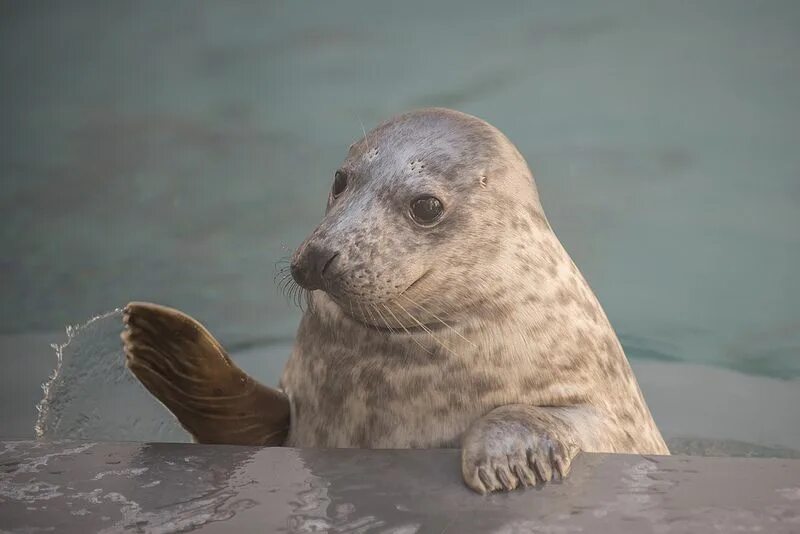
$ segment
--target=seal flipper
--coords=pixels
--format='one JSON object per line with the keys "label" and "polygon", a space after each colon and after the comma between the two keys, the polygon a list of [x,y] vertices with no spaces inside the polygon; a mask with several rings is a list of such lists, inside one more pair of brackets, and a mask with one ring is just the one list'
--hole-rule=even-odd
{"label": "seal flipper", "polygon": [[214,337],[197,321],[179,311],[151,303],[131,302],[124,309],[123,319],[126,327],[121,335],[126,356],[126,365],[148,390],[174,414],[182,426],[200,443],[280,446],[286,441],[290,423],[288,396],[280,391],[260,384],[237,367]]}
{"label": "seal flipper", "polygon": [[[462,438],[462,473],[465,483],[472,489],[482,494],[494,491],[509,491],[516,488],[546,483],[555,478],[563,478],[568,474],[573,458],[586,445],[580,433],[597,434],[597,425],[601,424],[594,409],[585,406],[541,407],[516,404],[497,407],[473,423]],[[576,426],[572,420],[579,420],[583,426]]]}

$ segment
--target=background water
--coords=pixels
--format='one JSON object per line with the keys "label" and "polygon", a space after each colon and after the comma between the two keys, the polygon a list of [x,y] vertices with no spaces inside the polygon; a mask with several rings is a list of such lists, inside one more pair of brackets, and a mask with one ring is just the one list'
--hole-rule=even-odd
{"label": "background water", "polygon": [[529,160],[552,225],[600,298],[632,361],[659,424],[671,436],[734,439],[767,446],[800,448],[800,149],[800,4],[792,1],[614,2],[354,2],[316,3],[72,2],[68,3],[6,2],[0,6],[0,281],[0,436],[31,435],[39,384],[55,363],[49,343],[63,341],[63,328],[134,300],[149,300],[180,308],[201,320],[258,375],[275,383],[300,314],[277,293],[272,281],[274,266],[319,221],[333,172],[353,140],[391,114],[422,106],[448,106],[481,116],[505,132]]}

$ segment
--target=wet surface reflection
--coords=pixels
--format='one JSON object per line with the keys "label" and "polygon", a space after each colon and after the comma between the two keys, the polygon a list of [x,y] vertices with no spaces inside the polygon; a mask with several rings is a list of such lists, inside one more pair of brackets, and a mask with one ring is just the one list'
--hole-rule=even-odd
{"label": "wet surface reflection", "polygon": [[240,529],[267,532],[392,532],[521,532],[535,530],[566,532],[593,530],[624,532],[649,531],[656,527],[665,532],[702,532],[715,527],[755,529],[769,526],[769,532],[792,532],[800,523],[800,460],[583,455],[577,459],[571,478],[546,487],[483,497],[469,491],[460,480],[458,450],[411,451],[310,450],[181,444],[134,444],[63,442],[2,442],[0,448],[0,528],[16,531],[101,532],[167,532]]}

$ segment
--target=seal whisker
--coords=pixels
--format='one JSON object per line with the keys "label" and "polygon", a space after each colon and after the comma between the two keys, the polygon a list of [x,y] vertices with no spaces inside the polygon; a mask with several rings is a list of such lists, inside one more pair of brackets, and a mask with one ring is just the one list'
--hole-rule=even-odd
{"label": "seal whisker", "polygon": [[303,311],[312,307],[312,302],[309,291],[303,288],[298,286],[298,296],[299,302],[298,307]]}
{"label": "seal whisker", "polygon": [[356,302],[357,304],[359,309],[362,320],[366,319],[368,317],[367,316],[361,302],[357,301]]}
{"label": "seal whisker", "polygon": [[286,299],[288,304],[292,302],[292,296],[294,289],[294,287],[290,280],[288,280],[281,286],[281,291]]}
{"label": "seal whisker", "polygon": [[391,327],[386,319],[380,311],[380,309],[375,305],[371,305],[371,306],[379,317],[380,317],[385,326],[388,331],[393,332],[395,330]]}
{"label": "seal whisker", "polygon": [[394,319],[400,326],[403,330],[422,350],[431,356],[434,356],[428,349],[419,342],[414,335],[409,332],[407,328],[403,325],[391,310],[389,307],[384,304],[381,304],[384,308]]}
{"label": "seal whisker", "polygon": [[278,280],[277,276],[274,282],[282,289],[284,288],[291,278],[291,274],[289,273],[283,273]]}
{"label": "seal whisker", "polygon": [[399,302],[395,301],[395,304],[403,311],[421,328],[425,331],[440,345],[446,350],[452,354],[457,356],[458,354],[451,349],[433,334],[433,332],[428,328],[420,321],[400,304]]}
{"label": "seal whisker", "polygon": [[311,307],[310,293],[305,289],[299,286],[289,272],[283,274],[281,278],[276,283],[280,292],[284,295],[288,302],[293,304],[303,310]]}
{"label": "seal whisker", "polygon": [[285,276],[279,283],[282,291],[287,293],[292,286],[292,278],[289,276]]}
{"label": "seal whisker", "polygon": [[[311,308],[311,303],[310,294],[306,289],[299,286],[294,279],[291,272],[291,259],[288,255],[276,261],[275,266],[275,272],[273,277],[273,281],[277,286],[281,294],[291,303],[298,307],[303,311]],[[289,247],[282,243],[281,247],[289,252]]]}
{"label": "seal whisker", "polygon": [[367,313],[364,309],[364,305],[363,307],[360,302],[356,301],[356,304],[358,304],[358,309],[361,313],[361,318],[364,320],[368,319],[367,318]]}
{"label": "seal whisker", "polygon": [[303,289],[295,284],[294,299],[294,301],[296,306],[302,309],[303,299]]}
{"label": "seal whisker", "polygon": [[274,281],[288,273],[290,273],[290,257],[283,257],[275,262],[274,269],[274,275],[273,279]]}
{"label": "seal whisker", "polygon": [[421,310],[434,318],[447,328],[449,329],[459,337],[474,347],[478,346],[475,343],[468,339],[459,332],[452,326],[446,322],[437,315],[431,312],[415,301],[406,295],[401,293],[400,296],[404,298],[412,304]]}
{"label": "seal whisker", "polygon": [[367,135],[363,122],[357,114],[357,117],[361,126],[363,135],[367,146],[368,153],[370,149]]}
{"label": "seal whisker", "polygon": [[285,296],[287,295],[288,285],[290,277],[286,274],[284,274],[279,276],[281,277],[275,276],[274,282],[278,288],[281,293]]}
{"label": "seal whisker", "polygon": [[371,321],[373,325],[373,326],[377,325],[377,322],[371,310],[370,304],[366,303],[366,310],[369,315]]}
{"label": "seal whisker", "polygon": [[284,273],[276,273],[273,277],[273,283],[276,285],[280,286],[280,284],[284,282],[286,278],[286,274]]}

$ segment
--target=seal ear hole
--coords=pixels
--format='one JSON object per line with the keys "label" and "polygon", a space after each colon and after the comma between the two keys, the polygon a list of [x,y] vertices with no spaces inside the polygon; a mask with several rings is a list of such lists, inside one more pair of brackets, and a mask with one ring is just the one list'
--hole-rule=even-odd
{"label": "seal ear hole", "polygon": [[488,180],[486,176],[481,176],[480,179],[480,186],[484,188],[486,188],[488,184]]}

